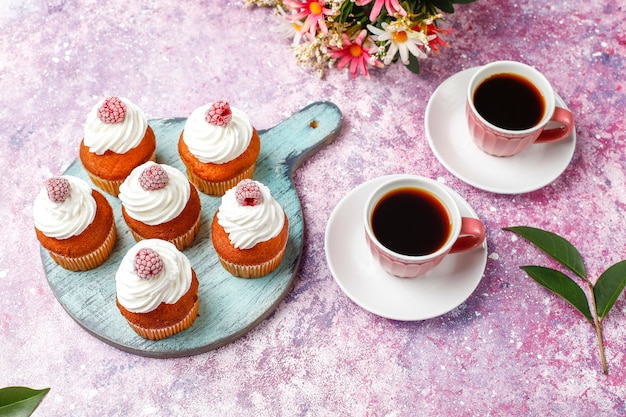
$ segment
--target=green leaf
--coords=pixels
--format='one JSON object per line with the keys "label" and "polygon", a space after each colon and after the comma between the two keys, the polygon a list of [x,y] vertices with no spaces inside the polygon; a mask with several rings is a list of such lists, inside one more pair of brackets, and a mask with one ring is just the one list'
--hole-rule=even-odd
{"label": "green leaf", "polygon": [[414,74],[419,74],[421,69],[420,66],[419,60],[414,55],[410,54],[409,55],[409,64],[405,66]]}
{"label": "green leaf", "polygon": [[335,18],[338,23],[345,23],[350,15],[351,15],[354,4],[353,2],[343,2],[342,6],[341,7],[339,15]]}
{"label": "green leaf", "polygon": [[613,265],[606,270],[598,279],[594,287],[594,293],[596,304],[596,312],[601,319],[606,316],[623,290],[626,285],[626,259]]}
{"label": "green leaf", "polygon": [[594,324],[594,320],[591,314],[588,301],[585,294],[578,284],[566,275],[559,271],[549,268],[538,266],[522,266],[521,268],[535,281],[549,290],[560,296],[578,310],[592,324]]}
{"label": "green leaf", "polygon": [[575,274],[587,282],[586,270],[583,259],[578,250],[569,242],[565,239],[553,233],[536,228],[523,226],[503,228],[503,230],[514,232],[536,246],[558,262],[570,270]]}
{"label": "green leaf", "polygon": [[0,415],[4,417],[23,417],[30,416],[38,406],[45,395],[49,392],[50,388],[36,390],[26,387],[8,387],[0,389]]}
{"label": "green leaf", "polygon": [[436,7],[444,12],[449,14],[453,14],[454,13],[454,9],[453,2],[449,0],[431,0],[430,3]]}

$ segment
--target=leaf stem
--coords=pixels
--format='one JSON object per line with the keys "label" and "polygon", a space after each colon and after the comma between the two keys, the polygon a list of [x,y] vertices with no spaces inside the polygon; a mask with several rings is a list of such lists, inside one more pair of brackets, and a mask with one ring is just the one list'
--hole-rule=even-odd
{"label": "leaf stem", "polygon": [[598,316],[595,297],[594,287],[590,280],[585,280],[588,286],[591,293],[591,299],[592,309],[594,317],[594,325],[599,345],[599,350],[603,373],[608,376],[608,370],[605,355],[603,343],[602,326],[602,319]]}
{"label": "leaf stem", "polygon": [[600,356],[604,375],[608,375],[608,371],[607,366],[604,350],[603,344],[602,329],[602,323],[600,319],[599,318],[595,325],[599,346]]}

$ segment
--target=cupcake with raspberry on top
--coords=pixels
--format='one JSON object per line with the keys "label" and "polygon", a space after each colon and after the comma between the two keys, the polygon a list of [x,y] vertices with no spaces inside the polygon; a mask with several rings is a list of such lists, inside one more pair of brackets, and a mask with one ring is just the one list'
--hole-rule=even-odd
{"label": "cupcake with raspberry on top", "polygon": [[288,239],[288,219],[281,206],[272,196],[268,187],[261,183],[250,179],[244,179],[235,187],[227,191],[223,197],[221,204],[212,221],[212,243],[223,267],[234,276],[245,278],[257,278],[267,275],[276,269],[282,260]]}
{"label": "cupcake with raspberry on top", "polygon": [[148,125],[146,117],[142,110],[128,99],[119,97],[108,97],[95,105],[87,117],[84,129],[84,136],[80,146],[80,159],[92,182],[98,187],[116,197],[119,192],[119,186],[134,168],[150,160],[156,161],[156,140],[152,128]]}
{"label": "cupcake with raspberry on top", "polygon": [[98,267],[107,260],[112,252],[116,239],[116,227],[112,207],[104,196],[85,181],[77,177],[67,175],[48,179],[43,187],[36,197],[33,208],[33,213],[36,235],[43,248],[47,250],[53,260],[63,268],[74,271],[84,271]]}
{"label": "cupcake with raspberry on top", "polygon": [[208,195],[221,196],[229,189],[235,186],[243,179],[252,177],[260,151],[260,139],[256,130],[253,126],[245,113],[231,106],[224,100],[198,107],[188,118],[179,139],[178,146],[179,155],[186,168],[187,175],[192,183],[196,185],[200,191]]}
{"label": "cupcake with raspberry on top", "polygon": [[195,187],[185,176],[182,172],[168,165],[148,161],[134,169],[120,186],[119,197],[121,201],[123,217],[136,240],[155,238],[171,242],[181,251],[188,247],[193,241],[199,230],[201,214],[201,200]]}
{"label": "cupcake with raspberry on top", "polygon": [[193,324],[198,315],[199,303],[198,293],[199,283],[196,274],[187,257],[169,242],[157,239],[146,239],[136,244],[124,256],[116,273],[116,304],[122,315],[137,334],[146,339],[157,340],[167,338],[188,328]]}

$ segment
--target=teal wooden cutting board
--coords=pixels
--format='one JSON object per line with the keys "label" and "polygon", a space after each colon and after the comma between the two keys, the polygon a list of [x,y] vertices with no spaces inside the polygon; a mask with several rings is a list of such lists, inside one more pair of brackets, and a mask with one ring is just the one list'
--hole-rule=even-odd
{"label": "teal wooden cutting board", "polygon": [[[42,248],[41,255],[49,285],[57,299],[72,318],[91,334],[109,344],[127,352],[149,357],[166,358],[190,356],[218,348],[244,335],[271,314],[292,288],[298,269],[303,246],[303,218],[300,202],[292,180],[294,171],[302,162],[336,137],[341,127],[342,115],[338,107],[329,102],[316,102],[304,108],[275,127],[260,132],[261,150],[253,178],[268,186],[274,196],[284,209],[289,219],[289,238],[282,264],[270,275],[257,279],[234,278],[222,268],[211,244],[210,229],[211,220],[222,199],[201,194],[202,210],[200,230],[194,244],[184,251],[199,278],[199,315],[192,327],[172,337],[159,341],[146,340],[138,336],[128,325],[117,309],[115,302],[115,275],[122,257],[135,242],[122,217],[120,200],[105,193],[114,210],[118,235],[116,245],[110,258],[101,267],[85,272],[72,272],[59,267]],[[186,172],[177,151],[177,142],[186,120],[182,118],[149,120],[157,139],[157,162],[167,164]],[[64,173],[89,180],[80,162],[76,160]]]}

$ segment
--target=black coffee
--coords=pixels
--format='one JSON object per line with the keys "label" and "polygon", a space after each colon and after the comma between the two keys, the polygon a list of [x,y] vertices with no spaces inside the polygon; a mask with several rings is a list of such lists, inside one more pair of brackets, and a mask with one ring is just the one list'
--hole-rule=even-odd
{"label": "black coffee", "polygon": [[402,188],[391,192],[382,197],[374,209],[371,218],[372,230],[379,242],[387,248],[397,253],[412,256],[419,256],[433,253],[443,246],[448,239],[451,232],[451,223],[446,209],[443,205],[435,196],[428,192],[417,188]]}
{"label": "black coffee", "polygon": [[545,108],[543,96],[536,86],[524,77],[509,73],[494,74],[485,80],[476,88],[473,98],[475,108],[482,117],[494,125],[507,130],[523,130],[533,127],[539,123],[543,116]]}

